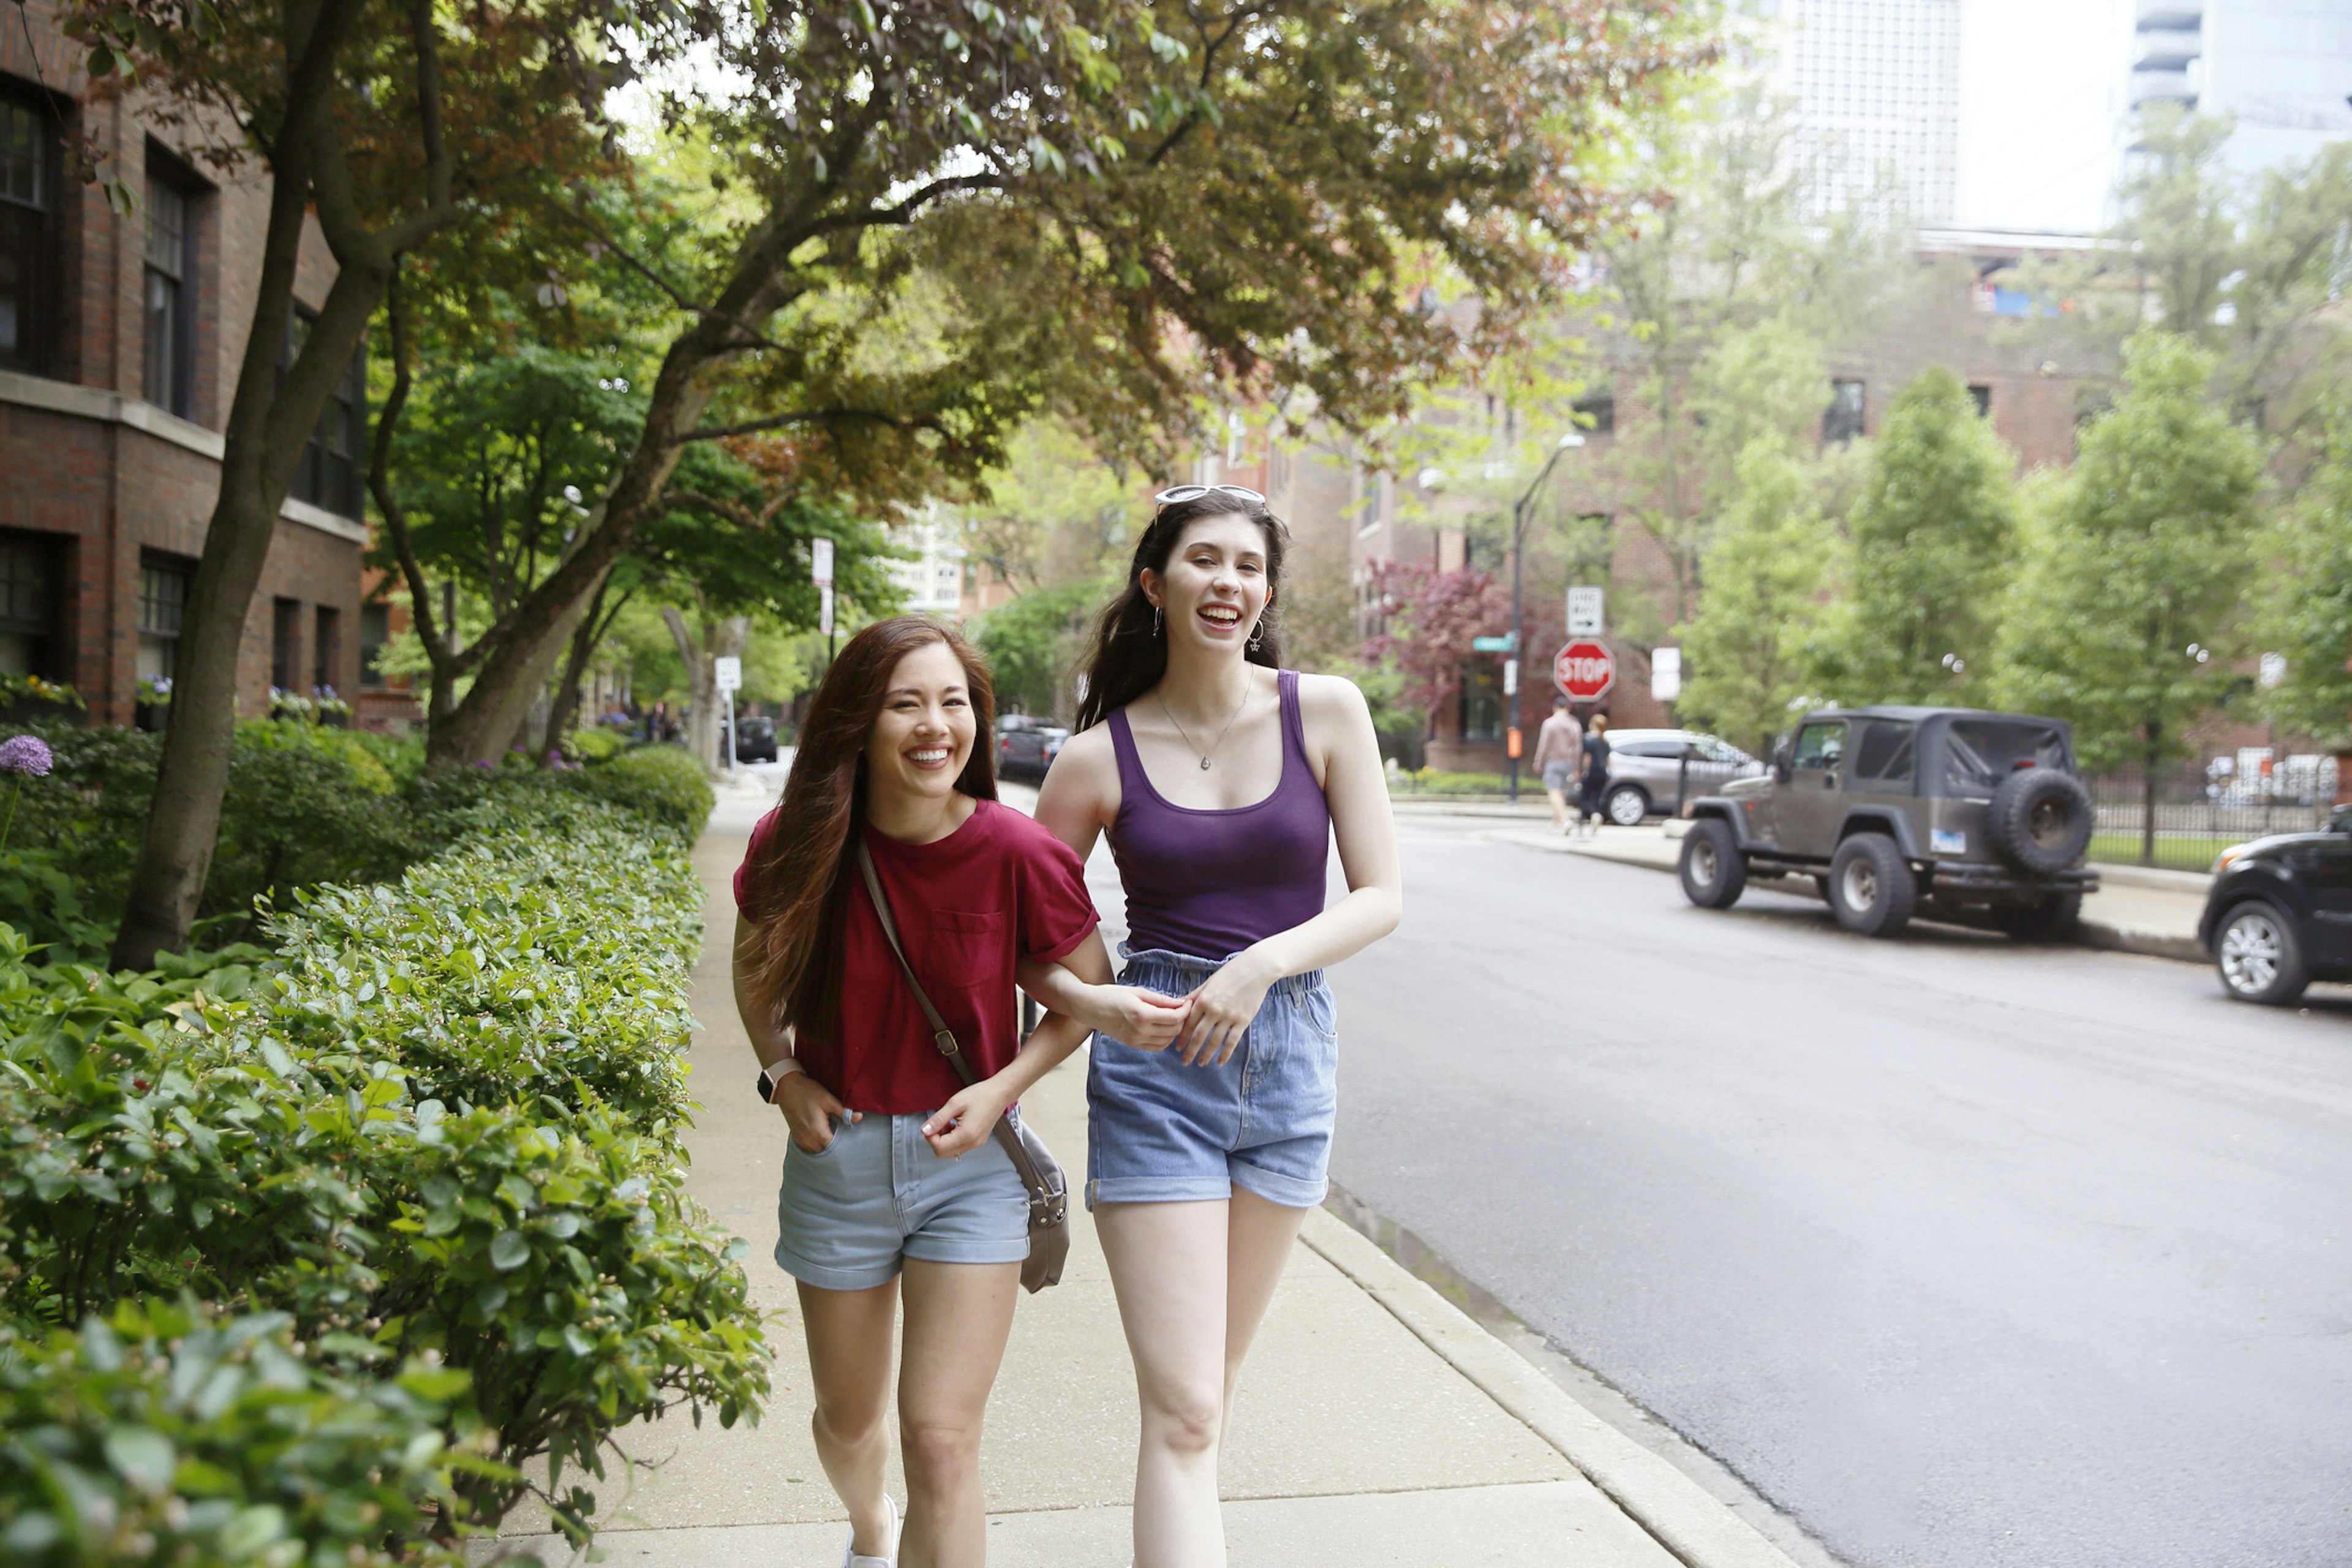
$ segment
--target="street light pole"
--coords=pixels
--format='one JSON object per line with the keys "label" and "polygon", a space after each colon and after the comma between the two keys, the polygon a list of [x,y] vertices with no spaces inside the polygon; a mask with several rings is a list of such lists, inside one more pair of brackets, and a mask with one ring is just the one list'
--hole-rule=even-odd
{"label": "street light pole", "polygon": [[[1584,444],[1582,434],[1572,429],[1561,437],[1534,481],[1514,504],[1512,518],[1511,647],[1508,657],[1514,677],[1523,677],[1525,644],[1522,603],[1522,564],[1525,524],[1535,497],[1543,488],[1563,452]],[[1519,697],[1517,679],[1507,682],[1507,737],[1518,734]],[[1519,780],[1519,749],[1507,746],[1508,771],[1507,798],[1513,805],[1517,803]]]}

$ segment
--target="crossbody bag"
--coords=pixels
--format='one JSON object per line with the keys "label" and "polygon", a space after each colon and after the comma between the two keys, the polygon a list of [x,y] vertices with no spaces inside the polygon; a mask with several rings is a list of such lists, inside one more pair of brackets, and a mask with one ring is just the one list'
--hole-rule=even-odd
{"label": "crossbody bag", "polygon": [[[1029,1196],[1029,1251],[1020,1276],[1024,1289],[1033,1293],[1058,1282],[1069,1248],[1066,1176],[1047,1148],[1024,1122],[1016,1126],[1009,1117],[999,1117],[993,1133],[1009,1154]],[[976,1072],[961,1049],[954,1034],[924,990],[902,945],[892,910],[866,846],[861,841],[856,849],[860,871],[883,931],[913,994],[931,1029],[935,1046],[968,1087],[978,1081]]]}

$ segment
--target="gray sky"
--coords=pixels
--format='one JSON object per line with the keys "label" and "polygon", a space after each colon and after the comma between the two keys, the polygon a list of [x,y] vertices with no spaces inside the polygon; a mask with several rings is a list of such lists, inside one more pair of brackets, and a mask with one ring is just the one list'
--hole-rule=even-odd
{"label": "gray sky", "polygon": [[1956,220],[1964,226],[2082,231],[2102,226],[2114,175],[2116,132],[2124,110],[2133,15],[2131,0],[1961,0],[1960,125]]}

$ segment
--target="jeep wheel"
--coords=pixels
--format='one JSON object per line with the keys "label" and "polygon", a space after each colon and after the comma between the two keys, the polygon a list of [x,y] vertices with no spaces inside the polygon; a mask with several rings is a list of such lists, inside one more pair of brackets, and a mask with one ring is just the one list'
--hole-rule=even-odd
{"label": "jeep wheel", "polygon": [[2063,941],[2072,936],[2079,921],[2082,896],[2078,893],[2056,894],[2032,906],[1995,907],[1990,911],[1994,925],[2015,941],[2042,945]]}
{"label": "jeep wheel", "polygon": [[1862,833],[1843,840],[1832,859],[1830,871],[1830,903],[1836,919],[1844,928],[1867,936],[1886,937],[1898,933],[1912,917],[1917,896],[1916,879],[1892,838],[1882,834]]}
{"label": "jeep wheel", "polygon": [[1710,817],[1696,820],[1685,837],[1680,857],[1679,874],[1683,889],[1691,902],[1702,908],[1725,909],[1735,903],[1743,892],[1747,876],[1747,865],[1729,826],[1719,818]]}
{"label": "jeep wheel", "polygon": [[2232,909],[2215,937],[2214,954],[2224,990],[2233,998],[2256,1004],[2281,1005],[2294,1001],[2306,988],[2308,977],[2294,925],[2274,905],[2256,900]]}
{"label": "jeep wheel", "polygon": [[1631,827],[1639,826],[1649,813],[1649,801],[1644,792],[1634,784],[1621,784],[1611,790],[1606,798],[1605,812],[1609,821],[1620,826]]}

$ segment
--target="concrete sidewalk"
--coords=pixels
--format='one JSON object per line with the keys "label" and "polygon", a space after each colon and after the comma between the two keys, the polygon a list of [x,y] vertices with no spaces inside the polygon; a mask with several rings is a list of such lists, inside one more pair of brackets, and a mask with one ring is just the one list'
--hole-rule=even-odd
{"label": "concrete sidewalk", "polygon": [[[2084,899],[2079,939],[2084,945],[2202,963],[2211,962],[2196,937],[2210,878],[2201,874],[2100,864],[2101,889]],[[1565,838],[1548,827],[1499,827],[1480,837],[1549,852],[1577,854],[1672,873],[1676,871],[1685,822],[1673,820],[1634,827],[1601,826],[1593,837]],[[1810,879],[1792,878],[1753,884],[1759,889],[1804,897],[1819,896]]]}
{"label": "concrete sidewalk", "polygon": [[[1223,1468],[1232,1562],[1360,1568],[1790,1568],[1791,1560],[1673,1465],[1591,1414],[1558,1384],[1330,1213],[1314,1213],[1246,1370]],[[809,1381],[791,1281],[771,1262],[783,1135],[779,1120],[742,1091],[754,1060],[732,1010],[725,963],[734,917],[727,885],[762,801],[749,790],[729,792],[696,854],[709,896],[709,936],[696,978],[698,1125],[690,1136],[692,1191],[715,1216],[751,1243],[747,1267],[777,1355],[776,1389],[761,1426],[728,1433],[678,1417],[628,1429],[622,1447],[656,1467],[630,1490],[607,1483],[598,1548],[612,1563],[701,1568],[835,1568],[845,1538],[844,1517],[819,1468],[808,1433]],[[1064,1283],[1023,1302],[991,1408],[983,1463],[997,1568],[1116,1568],[1129,1562],[1129,1502],[1138,1418],[1131,1368],[1100,1252],[1082,1205]],[[1080,1182],[1086,1155],[1082,1057],[1053,1074],[1025,1102],[1027,1114]],[[536,1510],[518,1510],[501,1542],[477,1552],[534,1550],[551,1564],[570,1555]]]}

